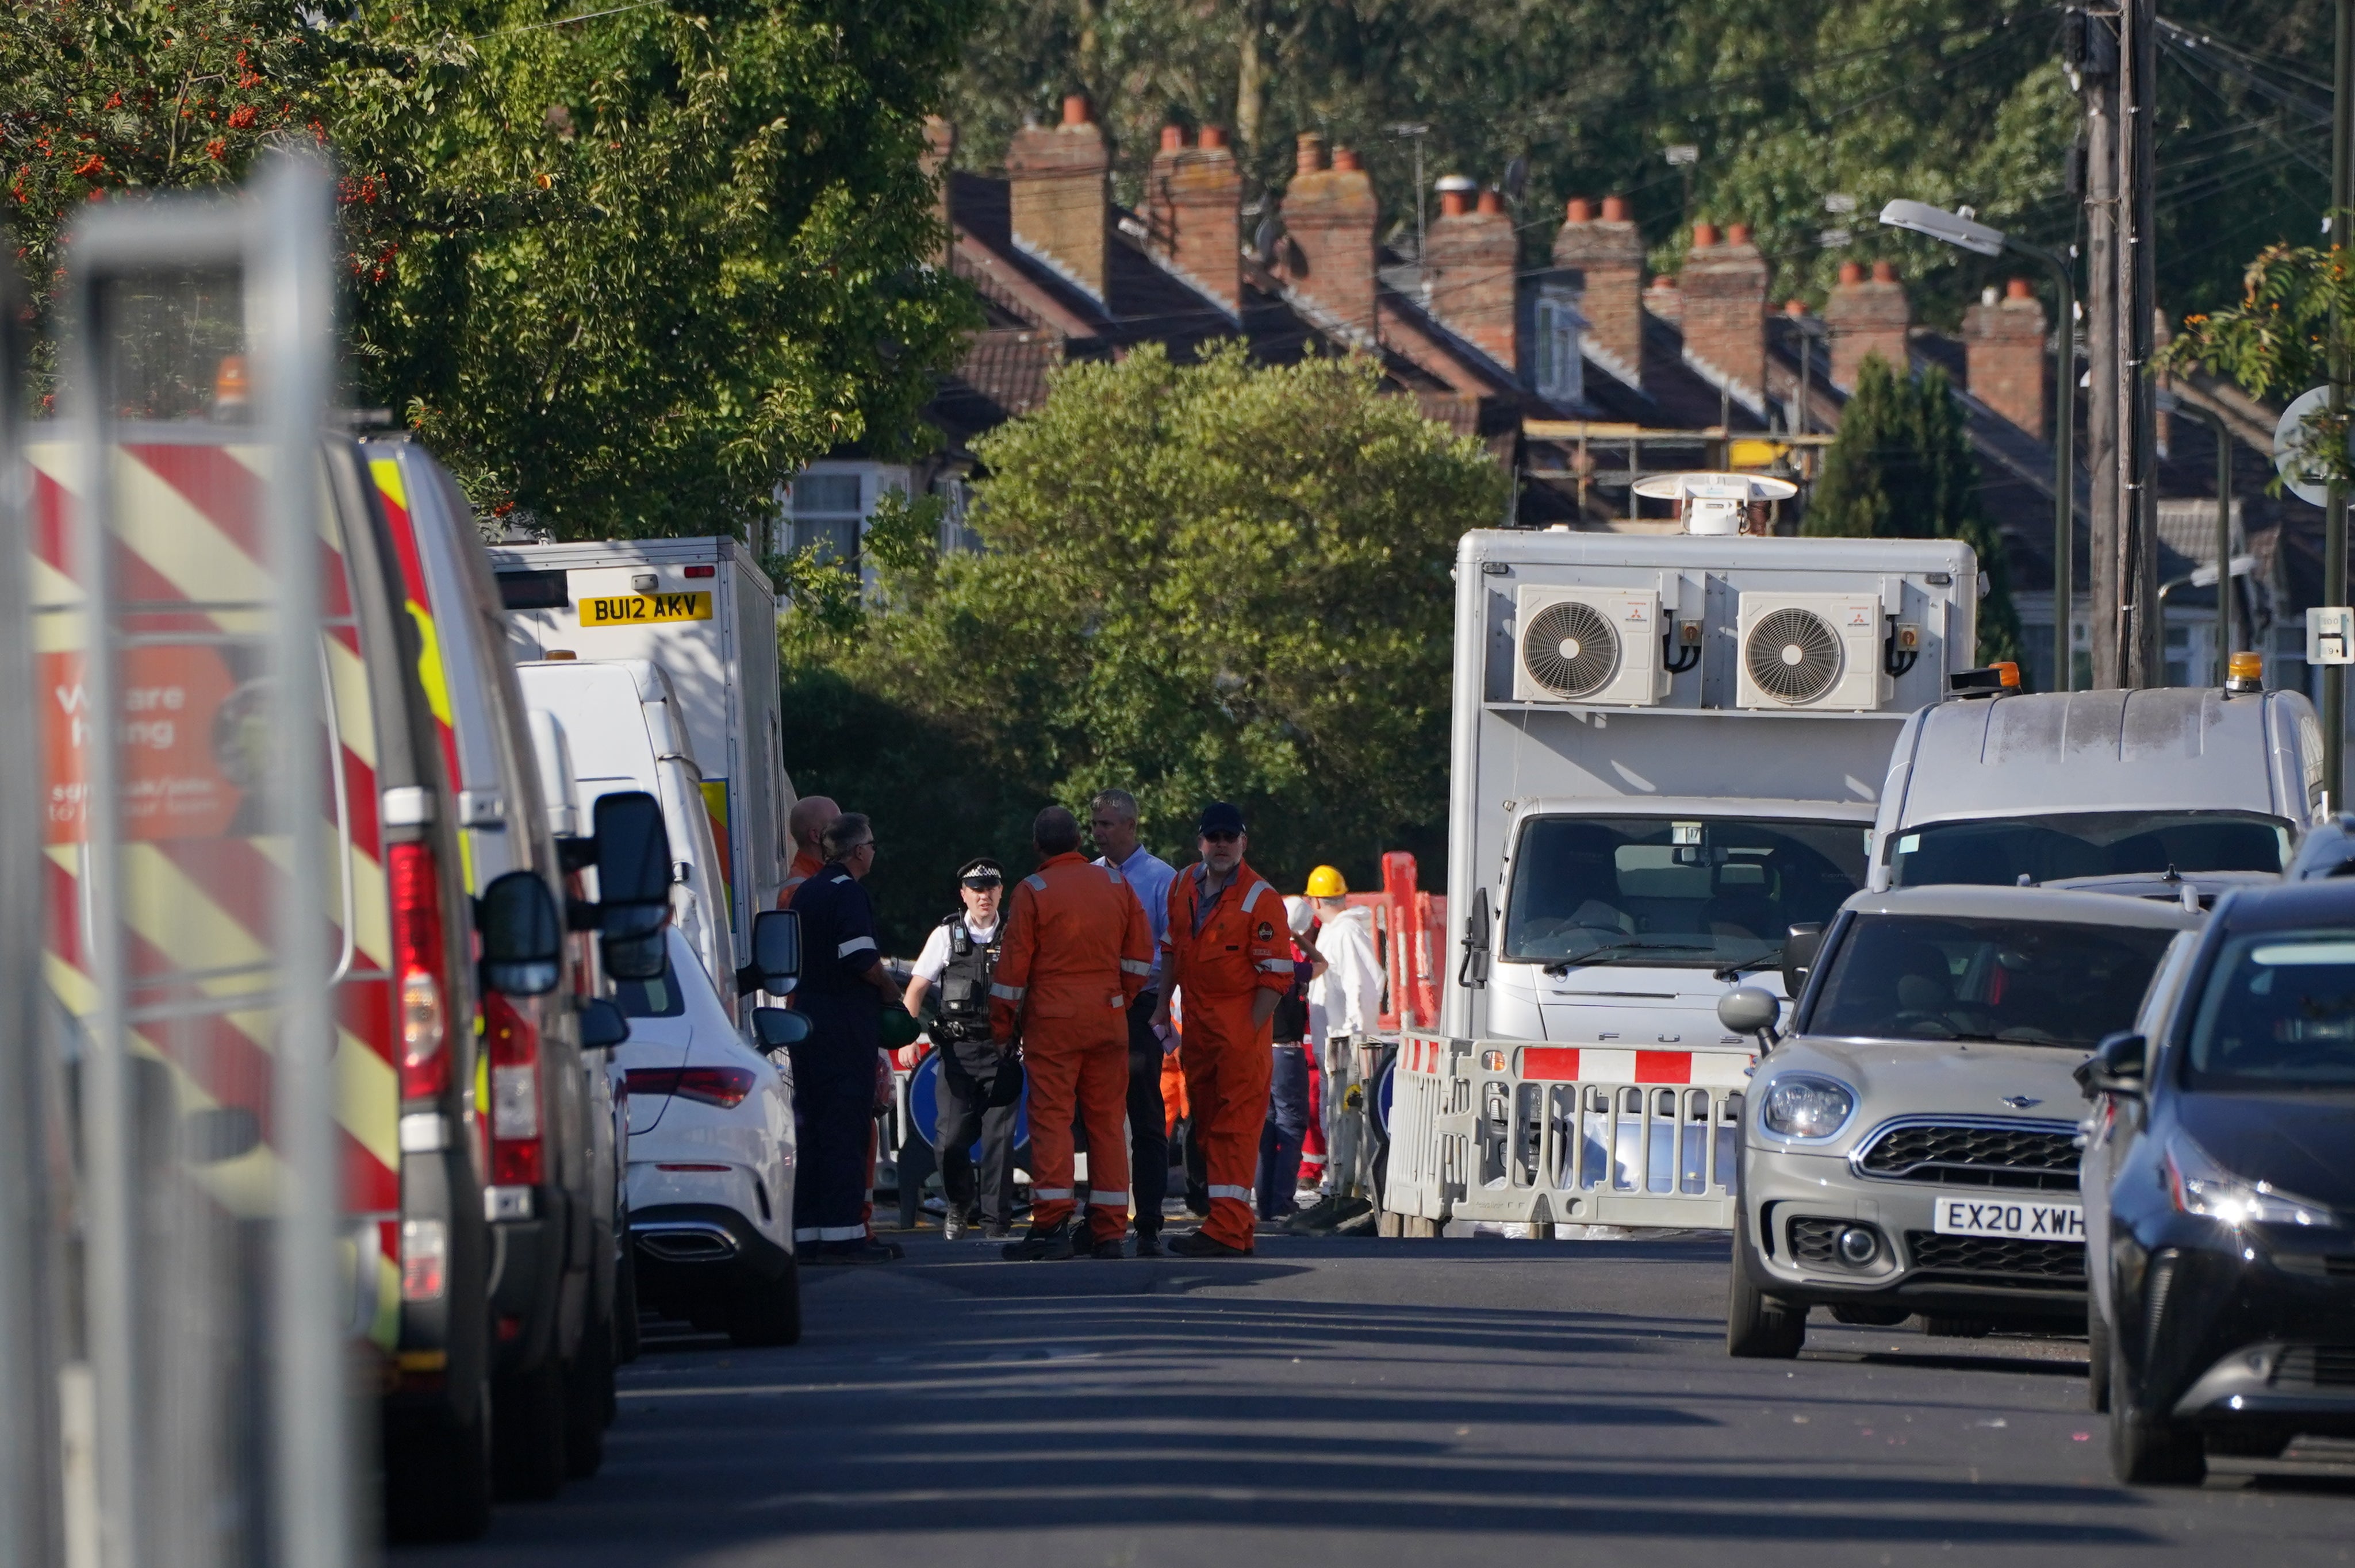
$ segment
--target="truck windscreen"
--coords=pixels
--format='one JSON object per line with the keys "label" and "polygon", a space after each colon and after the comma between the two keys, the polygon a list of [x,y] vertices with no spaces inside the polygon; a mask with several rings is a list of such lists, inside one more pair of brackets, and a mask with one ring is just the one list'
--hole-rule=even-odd
{"label": "truck windscreen", "polygon": [[1926,823],[1902,831],[1892,848],[1891,865],[1892,885],[2011,885],[2026,877],[2032,885],[2067,878],[2119,874],[2243,871],[2279,873],[2287,860],[2291,841],[2288,828],[2277,819],[2249,813],[2213,811],[2161,812],[2127,811],[2020,816]]}
{"label": "truck windscreen", "polygon": [[1798,1030],[1811,1035],[1879,1040],[1980,1041],[2091,1048],[2108,1033],[2128,1027],[2157,965],[2174,933],[2167,928],[2007,919],[1859,915],[1829,959],[1821,989]]}
{"label": "truck windscreen", "polygon": [[1864,830],[1854,824],[1734,819],[1598,818],[1538,817],[1523,827],[1513,864],[1501,955],[1506,960],[1717,968],[1754,962],[1776,952],[1794,923],[1826,921],[1865,878]]}

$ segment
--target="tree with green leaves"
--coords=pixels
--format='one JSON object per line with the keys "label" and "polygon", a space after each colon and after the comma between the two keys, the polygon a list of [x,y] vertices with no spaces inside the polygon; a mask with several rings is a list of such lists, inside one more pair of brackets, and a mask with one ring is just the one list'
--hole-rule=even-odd
{"label": "tree with green leaves", "polygon": [[1817,537],[1948,537],[1970,544],[1990,585],[1977,610],[1977,662],[2020,661],[2022,641],[2001,541],[1978,504],[1978,466],[1970,448],[1966,418],[1941,366],[1902,379],[1880,355],[1866,356],[1807,504],[1801,533]]}
{"label": "tree with green leaves", "polygon": [[[939,904],[945,889],[902,878],[989,849],[1025,862],[1028,811],[1050,800],[1082,808],[1096,789],[1119,786],[1138,797],[1146,842],[1171,853],[1189,846],[1192,819],[1209,799],[1235,800],[1252,818],[1253,863],[1288,886],[1322,861],[1370,879],[1381,849],[1443,842],[1453,599],[1449,567],[1458,536],[1501,516],[1509,482],[1479,445],[1423,418],[1411,399],[1381,394],[1372,361],[1327,357],[1263,368],[1232,344],[1185,366],[1146,346],[1117,363],[1075,363],[1056,373],[1046,404],[984,438],[976,449],[986,468],[971,519],[986,552],[939,557],[921,508],[867,541],[879,596],[857,628],[789,644],[788,710],[822,715],[787,751],[797,784],[875,813],[880,841],[928,846],[875,874],[886,917],[904,922]],[[866,739],[877,721],[901,726],[888,740]]]}

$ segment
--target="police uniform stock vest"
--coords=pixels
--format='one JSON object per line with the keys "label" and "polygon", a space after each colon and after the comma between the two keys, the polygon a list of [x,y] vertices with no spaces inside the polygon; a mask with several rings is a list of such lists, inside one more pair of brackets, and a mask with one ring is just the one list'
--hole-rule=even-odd
{"label": "police uniform stock vest", "polygon": [[989,988],[1006,929],[1006,922],[1001,918],[986,943],[975,941],[967,927],[965,916],[961,912],[946,916],[941,923],[949,932],[949,957],[939,981],[936,1014],[944,1027],[961,1040],[987,1038],[989,1032]]}

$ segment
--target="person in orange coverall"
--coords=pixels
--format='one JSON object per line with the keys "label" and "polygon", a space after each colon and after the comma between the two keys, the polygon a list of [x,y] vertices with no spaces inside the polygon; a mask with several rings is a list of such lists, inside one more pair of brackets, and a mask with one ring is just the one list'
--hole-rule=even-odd
{"label": "person in orange coverall", "polygon": [[1273,1015],[1294,974],[1284,900],[1243,860],[1246,840],[1243,815],[1231,804],[1215,801],[1203,811],[1198,826],[1201,862],[1180,872],[1171,887],[1164,959],[1163,1024],[1174,992],[1182,993],[1185,1027],[1180,1053],[1194,1126],[1207,1169],[1211,1213],[1199,1230],[1171,1240],[1169,1251],[1187,1256],[1244,1256],[1253,1251],[1255,1180],[1261,1136],[1270,1097]]}
{"label": "person in orange coverall", "polygon": [[1091,864],[1081,855],[1078,821],[1062,807],[1049,807],[1034,819],[1034,845],[1042,860],[1038,872],[1015,886],[991,988],[991,1034],[1001,1050],[1011,1050],[1018,1037],[1028,1083],[1033,1196],[1029,1234],[1003,1248],[1007,1260],[1074,1256],[1074,1103],[1091,1148],[1088,1235],[1080,1249],[1091,1257],[1121,1258],[1129,1209],[1126,1110],[1128,1053],[1127,1012],[1153,972],[1150,928],[1138,900],[1116,869]]}

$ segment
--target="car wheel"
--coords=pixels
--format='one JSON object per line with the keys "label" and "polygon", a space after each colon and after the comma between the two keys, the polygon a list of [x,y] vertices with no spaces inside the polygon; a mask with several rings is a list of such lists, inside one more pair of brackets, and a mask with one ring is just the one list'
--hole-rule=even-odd
{"label": "car wheel", "polygon": [[1745,1266],[1749,1242],[1746,1223],[1738,1219],[1729,1272],[1730,1280],[1727,1321],[1727,1351],[1736,1358],[1795,1359],[1805,1342],[1807,1308],[1804,1304],[1787,1303],[1764,1295],[1752,1281]]}
{"label": "car wheel", "polygon": [[614,1291],[615,1359],[620,1364],[626,1364],[638,1359],[642,1348],[639,1298],[634,1260],[635,1248],[624,1242],[617,1263]]}
{"label": "car wheel", "polygon": [[564,1424],[567,1475],[574,1479],[592,1477],[602,1466],[605,1428],[611,1422],[614,1399],[611,1324],[591,1324],[584,1332],[578,1352],[566,1370],[567,1400]]}
{"label": "car wheel", "polygon": [[1987,1337],[1994,1328],[1992,1319],[1978,1317],[1930,1315],[1925,1313],[1923,1317],[1923,1331],[1928,1336],[1965,1339],[1979,1339]]}
{"label": "car wheel", "polygon": [[734,1303],[728,1330],[731,1341],[742,1347],[791,1346],[801,1339],[801,1308],[796,1261],[789,1257],[783,1274],[773,1280],[749,1282]]}
{"label": "car wheel", "polygon": [[2105,1413],[2110,1409],[2112,1371],[2108,1326],[2099,1311],[2089,1300],[2087,1330],[2088,1353],[2088,1406],[2094,1413]]}
{"label": "car wheel", "polygon": [[2109,1446],[2114,1474],[2121,1483],[2139,1485],[2196,1485],[2204,1478],[2206,1468],[2204,1447],[2199,1433],[2140,1408],[2131,1374],[2114,1344],[2111,1351]]}
{"label": "car wheel", "polygon": [[387,1534],[394,1542],[415,1543],[464,1542],[478,1538],[487,1530],[492,1519],[492,1468],[489,1390],[479,1391],[471,1421],[462,1424],[432,1417],[395,1417],[386,1424],[383,1457],[384,1514]]}
{"label": "car wheel", "polygon": [[568,1458],[566,1430],[567,1387],[562,1365],[553,1358],[531,1372],[499,1380],[494,1386],[493,1452],[496,1494],[501,1500],[542,1500],[555,1497],[565,1484]]}

